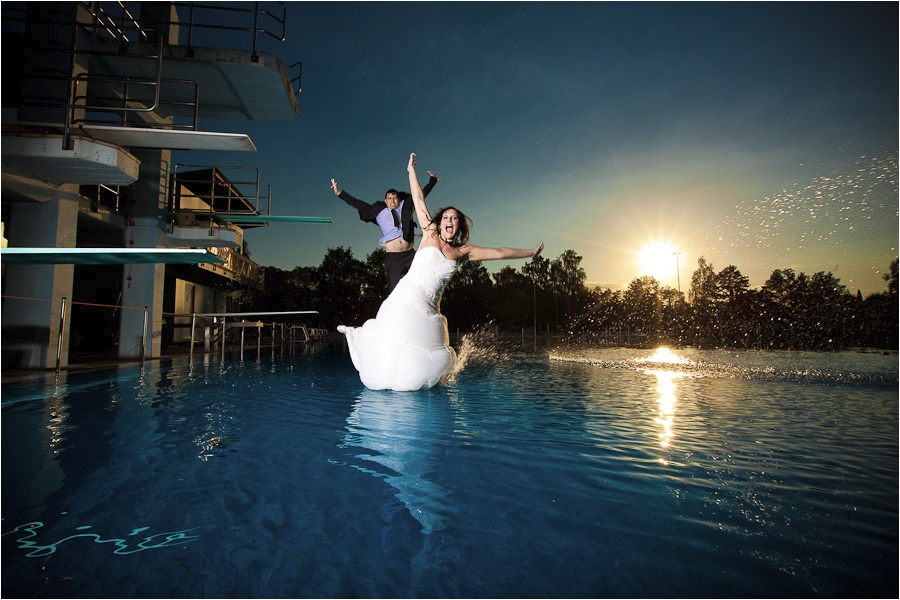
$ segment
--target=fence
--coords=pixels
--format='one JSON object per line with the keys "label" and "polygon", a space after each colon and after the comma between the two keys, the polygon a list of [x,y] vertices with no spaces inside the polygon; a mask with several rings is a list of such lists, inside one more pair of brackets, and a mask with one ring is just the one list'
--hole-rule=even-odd
{"label": "fence", "polygon": [[[245,345],[245,331],[253,327],[257,334],[257,350],[261,350],[264,330],[270,327],[272,332],[271,343],[273,354],[277,345],[283,349],[285,343],[296,344],[324,339],[329,332],[319,328],[309,328],[303,324],[279,322],[247,321],[246,317],[313,315],[319,311],[299,311],[220,313],[194,313],[186,314],[162,313],[164,317],[191,317],[190,353],[192,354],[197,343],[203,343],[205,351],[210,352],[214,343],[223,353],[226,346],[225,332],[229,329],[240,329],[240,353],[243,360]],[[147,345],[153,336],[162,333],[151,331],[152,315],[150,308],[80,301],[71,301],[65,296],[55,300],[43,298],[8,295],[3,294],[1,299],[20,301],[59,304],[59,319],[56,335],[55,370],[58,374],[62,367],[62,354],[64,349],[71,353],[70,311],[75,305],[111,310],[110,319],[115,321],[117,312],[125,310],[135,310],[143,312],[139,359],[142,365],[148,357]],[[7,336],[7,328],[4,327],[3,341],[4,349],[16,351],[18,341]],[[196,331],[198,318],[203,328],[203,337],[197,340]],[[41,345],[36,339],[24,340],[31,345]],[[216,326],[210,328],[210,322]]]}

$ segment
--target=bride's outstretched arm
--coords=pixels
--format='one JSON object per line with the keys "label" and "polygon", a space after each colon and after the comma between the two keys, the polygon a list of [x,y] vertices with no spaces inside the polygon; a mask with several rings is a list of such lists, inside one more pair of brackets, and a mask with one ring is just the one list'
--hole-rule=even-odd
{"label": "bride's outstretched arm", "polygon": [[531,249],[499,248],[489,248],[476,246],[469,244],[459,247],[460,252],[468,257],[469,260],[477,261],[513,259],[524,258],[533,258],[541,253],[544,246],[542,241],[538,245]]}
{"label": "bride's outstretched arm", "polygon": [[431,223],[431,216],[427,207],[423,190],[420,184],[415,170],[416,162],[416,154],[411,152],[407,168],[408,172],[410,190],[413,199],[419,225],[423,232],[430,227],[434,227]]}

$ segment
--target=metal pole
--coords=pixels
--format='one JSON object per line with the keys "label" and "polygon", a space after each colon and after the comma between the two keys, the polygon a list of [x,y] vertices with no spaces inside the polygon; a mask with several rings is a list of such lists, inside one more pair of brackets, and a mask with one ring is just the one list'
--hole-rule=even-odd
{"label": "metal pole", "polygon": [[677,280],[678,292],[680,293],[681,292],[680,285],[680,277],[679,256],[682,254],[679,252],[674,252],[673,255],[675,256],[676,262],[676,268]]}
{"label": "metal pole", "polygon": [[192,361],[194,342],[194,333],[196,318],[196,312],[192,312],[191,333],[190,348],[189,357]]}
{"label": "metal pole", "polygon": [[189,49],[192,45],[192,38],[194,22],[194,4],[192,3],[190,4],[189,13],[188,40]]}
{"label": "metal pole", "polygon": [[537,343],[536,324],[536,281],[537,280],[533,279],[533,316],[534,338],[534,342],[535,348]]}
{"label": "metal pole", "polygon": [[259,17],[259,2],[255,2],[254,16],[253,43],[252,62],[258,62],[259,58],[257,52],[258,27]]}
{"label": "metal pole", "polygon": [[146,305],[144,308],[144,314],[143,329],[141,341],[141,363],[143,364],[145,359],[146,341],[147,337],[148,323],[148,308]]}
{"label": "metal pole", "polygon": [[241,331],[240,356],[240,359],[243,363],[244,357],[244,348],[245,332],[246,328],[244,324],[246,323],[246,319],[242,319],[241,324],[242,322]]}
{"label": "metal pole", "polygon": [[66,297],[61,297],[61,308],[57,347],[56,356],[56,370],[57,376],[60,372],[61,364],[61,348],[63,336],[63,332],[65,327],[66,307]]}

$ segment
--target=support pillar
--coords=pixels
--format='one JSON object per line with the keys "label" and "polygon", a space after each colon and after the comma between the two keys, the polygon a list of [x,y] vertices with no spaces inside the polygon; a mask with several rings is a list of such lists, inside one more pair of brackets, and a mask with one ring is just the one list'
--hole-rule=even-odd
{"label": "support pillar", "polygon": [[[142,355],[142,338],[144,331],[144,307],[149,310],[148,339],[144,340],[143,353],[144,358],[158,358],[161,353],[165,264],[133,264],[123,266],[123,309],[121,314],[118,357],[125,359],[140,359]],[[170,151],[154,149],[135,149],[133,153],[141,162],[139,180],[132,184],[131,193],[130,221],[125,231],[124,248],[153,248],[166,246],[165,227]]]}
{"label": "support pillar", "polygon": [[[4,271],[4,280],[2,312],[3,346],[3,364],[23,368],[55,368],[59,343],[61,318],[61,301],[63,297],[72,298],[74,266],[70,265],[7,265]],[[68,197],[42,202],[11,204],[9,221],[6,225],[6,233],[11,247],[75,247],[78,207],[77,200]],[[69,318],[62,333],[62,346],[59,350],[61,368],[68,365]]]}

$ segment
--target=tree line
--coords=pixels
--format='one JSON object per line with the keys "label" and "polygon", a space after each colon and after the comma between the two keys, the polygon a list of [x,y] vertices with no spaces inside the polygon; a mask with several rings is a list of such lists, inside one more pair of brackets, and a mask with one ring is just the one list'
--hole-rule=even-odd
{"label": "tree line", "polygon": [[[463,261],[444,293],[440,306],[451,331],[465,333],[482,330],[488,324],[496,330],[511,332],[547,332],[567,341],[619,345],[670,344],[700,347],[811,350],[838,350],[856,347],[898,349],[898,259],[892,260],[885,278],[886,290],[863,298],[860,292],[853,294],[832,273],[820,272],[809,275],[789,269],[776,269],[759,289],[752,289],[747,278],[732,264],[718,272],[701,256],[686,295],[647,276],[635,278],[624,291],[587,286],[580,255],[568,249],[552,260],[539,255],[518,268],[505,266],[492,275],[482,263]],[[320,312],[306,324],[334,331],[338,324],[360,324],[375,315],[388,290],[382,249],[376,249],[361,262],[346,247],[329,248],[319,267],[297,267],[290,271],[266,267],[266,292],[245,292],[245,310],[267,311],[316,310]]]}

